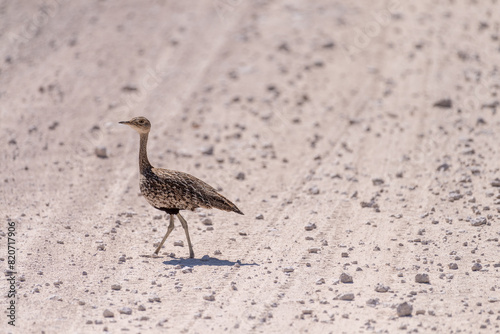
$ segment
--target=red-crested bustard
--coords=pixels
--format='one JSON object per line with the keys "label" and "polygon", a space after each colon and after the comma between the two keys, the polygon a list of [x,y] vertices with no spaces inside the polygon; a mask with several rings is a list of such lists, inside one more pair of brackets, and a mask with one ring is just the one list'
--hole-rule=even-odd
{"label": "red-crested bustard", "polygon": [[166,233],[161,242],[154,252],[157,255],[167,238],[174,228],[174,214],[178,217],[185,232],[189,248],[190,258],[194,258],[194,253],[188,230],[188,226],[186,221],[179,212],[181,210],[193,210],[198,207],[207,208],[215,208],[227,211],[233,211],[240,214],[244,214],[233,203],[220,194],[212,187],[206,183],[195,177],[186,173],[172,170],[153,167],[150,163],[147,156],[147,143],[148,137],[151,127],[150,121],[144,117],[135,117],[128,121],[121,121],[119,123],[128,125],[139,133],[140,137],[139,163],[140,179],[140,191],[147,201],[154,207],[159,210],[166,212],[170,217],[170,222]]}

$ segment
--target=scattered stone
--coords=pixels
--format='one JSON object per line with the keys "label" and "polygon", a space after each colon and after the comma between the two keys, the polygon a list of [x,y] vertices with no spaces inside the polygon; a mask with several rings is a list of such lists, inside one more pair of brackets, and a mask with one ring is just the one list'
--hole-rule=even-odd
{"label": "scattered stone", "polygon": [[308,252],[311,253],[318,253],[321,249],[317,247],[312,247],[308,249]]}
{"label": "scattered stone", "polygon": [[331,41],[324,43],[322,46],[322,48],[327,49],[333,49],[335,45],[336,44],[332,41]]}
{"label": "scattered stone", "polygon": [[482,269],[482,265],[479,263],[474,263],[472,266],[471,270],[474,271],[480,271]]}
{"label": "scattered stone", "polygon": [[371,180],[373,181],[372,182],[374,186],[378,186],[383,184],[386,182],[383,179],[379,178],[375,178]]}
{"label": "scattered stone", "polygon": [[474,226],[479,226],[483,225],[487,223],[487,219],[486,218],[481,216],[471,220],[471,225]]}
{"label": "scattered stone", "polygon": [[313,195],[318,195],[320,192],[319,188],[316,186],[311,186],[313,187],[309,188],[309,193]]}
{"label": "scattered stone", "polygon": [[500,187],[500,179],[498,178],[497,178],[491,182],[491,186],[496,187]]}
{"label": "scattered stone", "polygon": [[184,242],[181,240],[177,241],[174,241],[174,246],[178,246],[182,247],[184,246]]}
{"label": "scattered stone", "polygon": [[419,283],[423,283],[428,284],[430,283],[430,279],[428,274],[426,273],[420,273],[415,276],[415,282]]}
{"label": "scattered stone", "polygon": [[106,309],[105,311],[104,309],[103,316],[106,318],[110,318],[114,317],[114,313],[108,309]]}
{"label": "scattered stone", "polygon": [[390,288],[391,287],[387,286],[384,285],[380,283],[376,285],[375,290],[375,291],[380,293],[384,293],[390,290]]}
{"label": "scattered stone", "polygon": [[399,304],[397,307],[397,314],[399,317],[410,316],[411,316],[413,310],[413,306],[407,302],[406,302]]}
{"label": "scattered stone", "polygon": [[449,267],[449,269],[453,270],[457,270],[458,268],[458,264],[456,263],[450,263],[448,267]]}
{"label": "scattered stone", "polygon": [[128,92],[134,92],[138,90],[137,86],[136,86],[133,84],[127,84],[121,88],[123,90],[121,91]]}
{"label": "scattered stone", "polygon": [[236,179],[239,180],[245,180],[245,173],[241,172],[238,172],[236,176]]}
{"label": "scattered stone", "polygon": [[373,306],[375,306],[379,304],[380,302],[379,298],[371,298],[373,299],[368,299],[366,303],[367,305],[375,307]]}
{"label": "scattered stone", "polygon": [[263,220],[264,218],[265,217],[261,214],[259,214],[254,218],[257,220]]}
{"label": "scattered stone", "polygon": [[439,165],[437,169],[437,171],[446,171],[452,166],[447,163],[442,163],[444,164]]}
{"label": "scattered stone", "polygon": [[151,293],[149,297],[148,298],[148,302],[152,302],[150,303],[157,302],[161,302],[161,300],[159,296],[155,293]]}
{"label": "scattered stone", "polygon": [[309,309],[305,309],[307,310],[302,310],[302,314],[307,315],[309,315],[313,313],[313,310]]}
{"label": "scattered stone", "polygon": [[425,315],[425,310],[420,310],[422,309],[416,311],[416,315]]}
{"label": "scattered stone", "polygon": [[345,272],[340,275],[340,281],[343,283],[353,283],[353,277]]}
{"label": "scattered stone", "polygon": [[208,294],[210,295],[204,295],[203,298],[204,300],[211,301],[215,301],[215,296],[212,294]]}
{"label": "scattered stone", "polygon": [[53,295],[49,297],[49,300],[53,300],[60,301],[64,300],[59,296],[57,295]]}
{"label": "scattered stone", "polygon": [[354,300],[355,297],[353,293],[343,293],[345,294],[341,294],[338,298],[339,300],[350,301]]}
{"label": "scattered stone", "polygon": [[457,191],[453,191],[449,193],[448,198],[449,201],[452,202],[461,199],[463,196],[458,190]]}
{"label": "scattered stone", "polygon": [[121,307],[123,308],[119,309],[119,313],[121,314],[125,314],[128,315],[132,314],[132,309],[128,307]]}
{"label": "scattered stone", "polygon": [[294,271],[294,268],[292,267],[285,267],[284,269],[283,267],[283,272],[288,273],[290,273]]}
{"label": "scattered stone", "polygon": [[321,278],[316,281],[316,285],[320,285],[325,284],[325,279],[323,278]]}
{"label": "scattered stone", "polygon": [[117,284],[113,284],[111,287],[111,289],[117,291],[121,290],[122,286],[121,288],[121,285]]}
{"label": "scattered stone", "polygon": [[210,257],[208,255],[204,255],[201,259],[201,261],[204,261],[205,262],[210,260]]}
{"label": "scattered stone", "polygon": [[434,103],[433,107],[446,108],[452,108],[452,100],[450,99],[442,99]]}
{"label": "scattered stone", "polygon": [[201,153],[205,155],[213,155],[214,151],[214,146],[212,145],[208,146],[206,146],[201,148]]}
{"label": "scattered stone", "polygon": [[103,146],[99,146],[95,148],[95,153],[97,157],[102,158],[108,158],[107,152],[107,148]]}
{"label": "scattered stone", "polygon": [[202,220],[202,224],[206,226],[212,226],[213,224],[212,220],[209,218],[205,218]]}
{"label": "scattered stone", "polygon": [[242,236],[247,236],[247,232],[245,231],[239,231],[239,235]]}
{"label": "scattered stone", "polygon": [[181,271],[186,274],[187,273],[192,273],[193,269],[192,267],[186,266],[184,267],[183,267]]}
{"label": "scattered stone", "polygon": [[304,226],[306,227],[304,227],[306,231],[310,231],[317,228],[315,223],[310,223],[306,225]]}

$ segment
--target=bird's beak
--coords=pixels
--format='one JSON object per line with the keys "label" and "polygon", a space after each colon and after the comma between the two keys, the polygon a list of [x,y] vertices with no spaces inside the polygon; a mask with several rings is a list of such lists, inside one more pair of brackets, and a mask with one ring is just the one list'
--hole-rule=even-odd
{"label": "bird's beak", "polygon": [[123,124],[130,124],[130,121],[121,121],[118,123]]}

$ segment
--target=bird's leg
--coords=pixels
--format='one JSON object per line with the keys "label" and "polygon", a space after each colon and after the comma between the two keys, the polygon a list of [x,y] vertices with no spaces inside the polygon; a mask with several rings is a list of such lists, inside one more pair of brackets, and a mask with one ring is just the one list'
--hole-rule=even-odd
{"label": "bird's leg", "polygon": [[185,231],[186,236],[188,243],[190,255],[190,258],[194,258],[194,253],[190,238],[188,230],[188,226],[186,220],[178,213],[177,215],[181,223],[181,224]]}
{"label": "bird's leg", "polygon": [[170,223],[168,227],[167,231],[163,239],[157,248],[154,253],[155,253],[157,256],[160,250],[167,238],[174,228],[174,217],[171,213],[170,216]]}

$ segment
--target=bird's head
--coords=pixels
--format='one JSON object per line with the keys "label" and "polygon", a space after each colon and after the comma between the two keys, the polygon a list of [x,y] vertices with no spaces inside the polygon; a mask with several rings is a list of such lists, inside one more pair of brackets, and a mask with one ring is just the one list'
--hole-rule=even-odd
{"label": "bird's head", "polygon": [[149,133],[151,127],[151,123],[150,122],[147,118],[141,116],[139,117],[135,117],[128,121],[122,121],[118,123],[123,124],[124,124],[128,125],[139,133],[141,134],[145,134]]}

